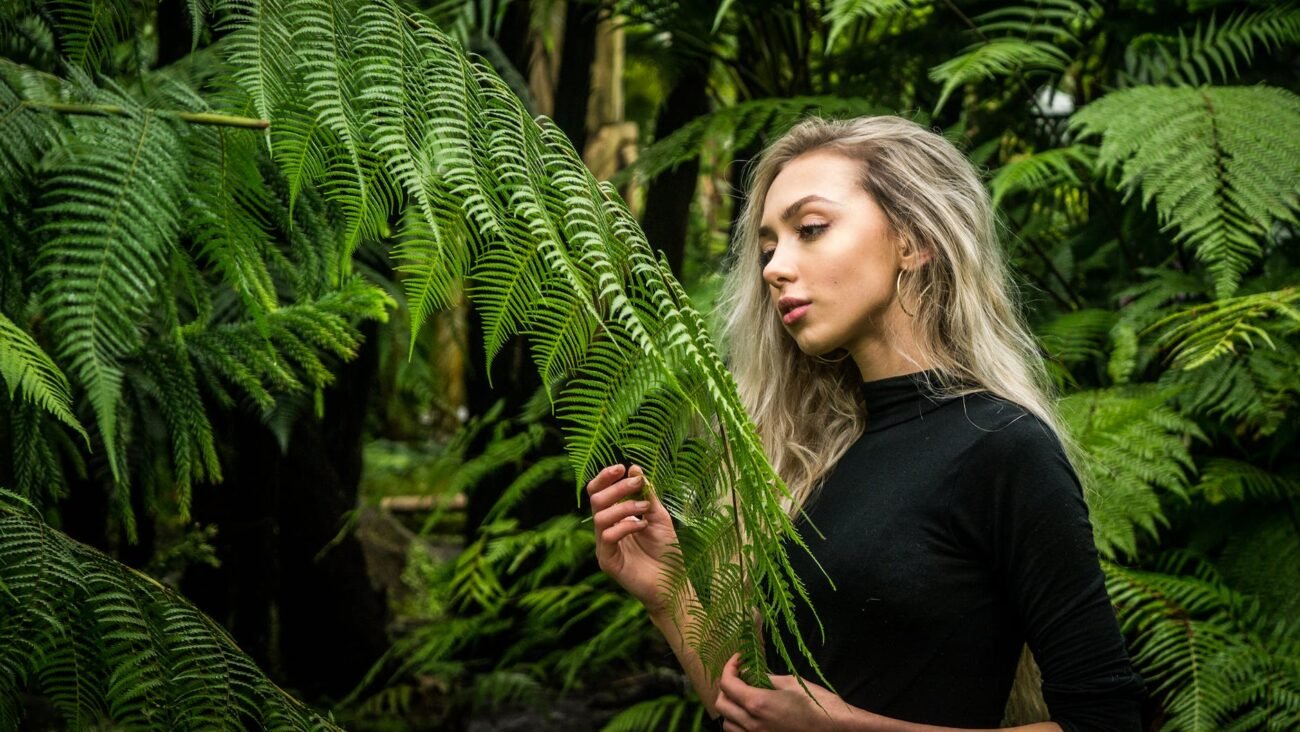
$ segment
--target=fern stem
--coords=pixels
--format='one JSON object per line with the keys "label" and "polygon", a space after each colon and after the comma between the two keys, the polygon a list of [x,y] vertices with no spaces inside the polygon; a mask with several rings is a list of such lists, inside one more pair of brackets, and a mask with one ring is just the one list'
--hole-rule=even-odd
{"label": "fern stem", "polygon": [[[247,117],[226,115],[211,113],[185,112],[162,110],[149,110],[154,113],[163,116],[173,117],[189,123],[250,129],[267,129],[270,125],[269,120]],[[45,109],[65,114],[77,114],[103,116],[128,116],[129,112],[126,108],[114,105],[61,103],[24,100],[22,106]]]}

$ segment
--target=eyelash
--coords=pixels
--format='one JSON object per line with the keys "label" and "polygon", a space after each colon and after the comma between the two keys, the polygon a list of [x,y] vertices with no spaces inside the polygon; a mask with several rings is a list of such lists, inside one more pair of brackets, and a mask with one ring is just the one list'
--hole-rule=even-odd
{"label": "eyelash", "polygon": [[[799,239],[807,241],[814,239],[822,233],[830,225],[825,223],[794,226],[794,229]],[[769,263],[774,253],[775,249],[760,252],[760,264],[764,267]]]}

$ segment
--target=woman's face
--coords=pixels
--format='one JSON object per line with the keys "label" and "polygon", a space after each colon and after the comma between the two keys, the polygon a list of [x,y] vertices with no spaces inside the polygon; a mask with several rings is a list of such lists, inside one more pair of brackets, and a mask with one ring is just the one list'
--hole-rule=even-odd
{"label": "woman's face", "polygon": [[774,180],[765,198],[759,236],[764,279],[785,327],[806,355],[823,355],[844,347],[857,358],[867,340],[880,338],[889,309],[896,310],[895,279],[900,267],[900,252],[883,210],[861,187],[862,164],[835,152],[815,151],[799,156],[787,164]]}

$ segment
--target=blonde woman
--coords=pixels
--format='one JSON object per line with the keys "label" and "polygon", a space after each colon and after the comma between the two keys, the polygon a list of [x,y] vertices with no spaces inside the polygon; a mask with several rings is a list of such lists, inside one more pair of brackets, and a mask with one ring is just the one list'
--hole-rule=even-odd
{"label": "blonde woman", "polygon": [[[774,674],[772,691],[748,686],[737,675],[734,657],[715,684],[678,630],[686,620],[659,601],[661,560],[676,539],[671,518],[658,501],[636,500],[643,478],[638,467],[609,466],[589,483],[600,567],[643,603],[671,645],[711,715],[727,730],[924,730],[998,727],[1007,715],[1033,721],[1007,701],[1045,701],[1047,709],[1023,730],[1138,730],[1141,681],[1132,670],[1103,582],[1081,489],[1044,387],[1043,367],[1031,336],[1016,312],[987,194],[971,164],[945,139],[903,118],[874,117],[842,121],[806,120],[770,146],[754,168],[729,277],[725,336],[737,385],[774,465],[797,497],[798,527],[809,521],[822,533],[802,532],[836,590],[802,551],[789,552],[825,628],[824,642],[810,616],[800,616],[801,630],[836,693],[811,683],[812,700],[788,674]],[[813,670],[802,666],[791,670],[808,680]],[[1041,671],[1039,684],[1026,645]]]}

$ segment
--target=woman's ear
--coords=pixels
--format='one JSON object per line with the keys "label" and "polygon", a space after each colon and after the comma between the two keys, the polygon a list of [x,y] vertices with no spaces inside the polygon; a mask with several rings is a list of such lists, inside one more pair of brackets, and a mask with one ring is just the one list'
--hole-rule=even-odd
{"label": "woman's ear", "polygon": [[928,249],[920,247],[905,239],[900,239],[900,254],[899,265],[901,269],[911,272],[919,269],[931,260],[931,253]]}

